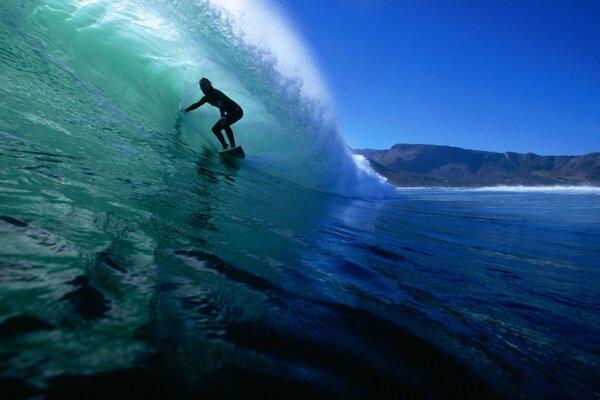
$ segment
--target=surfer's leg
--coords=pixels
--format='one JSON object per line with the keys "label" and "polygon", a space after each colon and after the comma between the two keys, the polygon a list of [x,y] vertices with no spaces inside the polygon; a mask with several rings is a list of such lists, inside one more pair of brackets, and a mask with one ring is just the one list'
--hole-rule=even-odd
{"label": "surfer's leg", "polygon": [[234,137],[233,132],[230,126],[225,126],[224,129],[226,133],[231,146],[231,147],[235,147],[235,141]]}
{"label": "surfer's leg", "polygon": [[223,128],[225,131],[229,140],[231,147],[235,147],[235,141],[233,132],[231,128],[231,125],[241,119],[243,115],[243,111],[240,107],[236,112],[226,115],[226,124],[224,124]]}
{"label": "surfer's leg", "polygon": [[222,127],[221,126],[220,121],[213,126],[212,131],[219,141],[224,149],[226,149],[228,146],[221,132]]}

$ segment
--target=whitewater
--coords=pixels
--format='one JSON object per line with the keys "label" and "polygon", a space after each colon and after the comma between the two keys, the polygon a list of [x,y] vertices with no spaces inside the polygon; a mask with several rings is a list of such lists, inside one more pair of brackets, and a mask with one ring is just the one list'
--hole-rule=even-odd
{"label": "whitewater", "polygon": [[[505,187],[470,189],[392,188],[370,170],[365,160],[353,156],[336,124],[334,101],[309,49],[280,5],[264,1],[4,0],[0,7],[0,390],[11,398],[104,398],[124,395],[133,398],[466,398],[597,398],[600,369],[600,271],[600,190],[592,187]],[[244,108],[244,118],[232,127],[248,158],[234,165],[217,157],[218,143],[210,131],[220,114],[209,105],[184,115],[179,111],[201,98],[197,80],[206,77]]]}

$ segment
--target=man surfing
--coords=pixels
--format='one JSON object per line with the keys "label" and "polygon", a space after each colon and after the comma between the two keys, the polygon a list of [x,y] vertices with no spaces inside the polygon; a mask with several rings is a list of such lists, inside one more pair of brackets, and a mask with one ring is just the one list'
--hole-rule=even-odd
{"label": "man surfing", "polygon": [[219,108],[221,117],[217,123],[212,127],[212,131],[221,144],[224,150],[229,148],[221,132],[223,129],[226,132],[231,148],[235,147],[235,141],[231,125],[240,120],[243,116],[243,111],[241,107],[222,92],[212,86],[212,83],[206,78],[202,78],[199,82],[200,88],[204,95],[199,101],[186,108],[183,112],[189,112],[198,108],[204,104],[208,103],[213,106]]}

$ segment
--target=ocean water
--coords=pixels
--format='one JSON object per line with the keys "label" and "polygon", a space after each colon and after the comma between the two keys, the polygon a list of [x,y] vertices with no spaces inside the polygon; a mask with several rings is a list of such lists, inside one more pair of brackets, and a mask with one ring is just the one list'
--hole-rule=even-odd
{"label": "ocean water", "polygon": [[[506,187],[471,189],[392,189],[352,157],[335,125],[334,109],[312,60],[280,9],[257,1],[2,1],[0,9],[0,390],[10,398],[249,398],[600,398],[600,189],[589,187]],[[239,163],[225,163],[216,156],[217,142],[209,131],[219,112],[207,106],[183,117],[178,110],[199,99],[197,80],[204,75],[244,107],[245,117],[233,128],[248,157]]]}

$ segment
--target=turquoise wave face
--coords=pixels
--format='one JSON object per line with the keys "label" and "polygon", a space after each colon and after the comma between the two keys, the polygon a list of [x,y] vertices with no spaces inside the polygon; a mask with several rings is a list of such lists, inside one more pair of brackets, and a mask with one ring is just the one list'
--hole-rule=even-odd
{"label": "turquoise wave face", "polygon": [[12,0],[2,6],[2,96],[12,100],[2,105],[0,131],[55,148],[74,156],[91,157],[102,167],[115,171],[134,168],[138,173],[155,176],[155,169],[182,168],[175,159],[183,157],[180,153],[170,154],[173,141],[181,144],[188,153],[196,153],[203,147],[216,148],[217,142],[209,130],[218,118],[218,110],[207,105],[191,114],[179,115],[179,110],[200,99],[198,79],[204,75],[245,109],[245,117],[233,127],[238,141],[243,145],[251,159],[270,173],[308,188],[349,195],[381,195],[389,189],[356,165],[336,128],[324,90],[308,90],[298,71],[289,74],[281,68],[283,55],[263,44],[250,41],[252,27],[244,28],[233,23],[232,11],[210,2],[181,1],[177,2],[43,1],[22,3]]}

